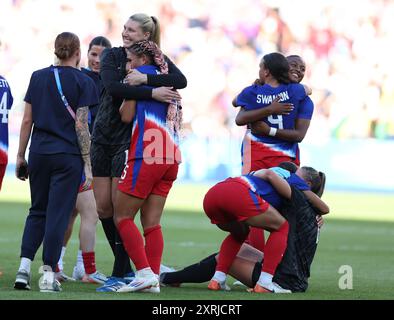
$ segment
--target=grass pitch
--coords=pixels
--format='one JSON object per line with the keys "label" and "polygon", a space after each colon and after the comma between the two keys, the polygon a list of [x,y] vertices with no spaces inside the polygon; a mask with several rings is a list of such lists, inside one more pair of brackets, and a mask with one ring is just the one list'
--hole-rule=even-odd
{"label": "grass pitch", "polygon": [[[326,300],[349,299],[394,299],[394,279],[392,274],[394,262],[394,198],[392,194],[381,194],[326,192],[324,198],[330,206],[331,211],[321,232],[320,241],[312,268],[308,292],[288,295],[264,295],[250,294],[243,288],[233,286],[231,292],[212,292],[206,289],[206,284],[185,284],[180,288],[162,288],[160,295],[148,294],[129,294],[95,293],[96,285],[78,283],[63,283],[63,292],[56,294],[43,294],[38,291],[39,268],[41,257],[40,249],[32,266],[33,275],[31,292],[16,291],[12,288],[19,262],[20,243],[25,219],[29,206],[29,185],[10,177],[4,181],[0,197],[0,270],[3,274],[0,278],[0,300],[8,299],[99,300],[146,300],[150,299],[171,300],[240,300],[317,299]],[[210,185],[190,185],[177,183],[171,192],[162,221],[165,244],[163,264],[179,268],[195,262],[218,250],[219,246],[225,235],[209,222],[202,210],[202,199]],[[97,229],[96,260],[98,270],[107,274],[111,272],[113,258],[99,222]],[[65,272],[70,275],[75,264],[78,245],[77,223],[65,257]],[[343,290],[339,288],[340,277],[339,268],[344,265],[350,265],[353,273],[352,290]],[[227,281],[231,285],[234,279]]]}

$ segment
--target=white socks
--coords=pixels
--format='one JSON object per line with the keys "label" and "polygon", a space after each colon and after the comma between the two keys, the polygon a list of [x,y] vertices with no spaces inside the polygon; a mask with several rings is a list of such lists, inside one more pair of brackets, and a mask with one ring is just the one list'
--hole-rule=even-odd
{"label": "white socks", "polygon": [[63,246],[62,248],[60,257],[58,263],[58,267],[60,270],[61,272],[63,269],[63,259],[67,248]]}
{"label": "white socks", "polygon": [[261,285],[267,284],[271,284],[272,282],[273,275],[270,274],[265,272],[261,272],[258,282]]}
{"label": "white socks", "polygon": [[150,267],[145,268],[140,270],[137,270],[136,275],[136,276],[145,278],[151,276],[153,277],[154,275],[156,278],[156,275],[155,275]]}
{"label": "white socks", "polygon": [[28,272],[29,274],[31,270],[31,262],[33,261],[28,258],[22,257],[21,259],[20,266],[18,271],[24,270]]}
{"label": "white socks", "polygon": [[220,271],[215,271],[215,273],[212,279],[213,279],[219,282],[220,283],[224,283],[226,280],[227,274],[224,273]]}
{"label": "white socks", "polygon": [[77,257],[77,264],[76,262],[77,267],[82,267],[80,268],[84,267],[82,252],[82,250],[78,250]]}

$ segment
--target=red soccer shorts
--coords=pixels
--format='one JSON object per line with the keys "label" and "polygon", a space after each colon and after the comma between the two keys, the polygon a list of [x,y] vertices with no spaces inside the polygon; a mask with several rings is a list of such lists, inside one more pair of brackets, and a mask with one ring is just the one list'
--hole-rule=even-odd
{"label": "red soccer shorts", "polygon": [[245,182],[238,178],[229,178],[212,187],[205,196],[203,204],[206,215],[211,219],[211,223],[216,224],[221,224],[233,221],[243,221],[251,217],[259,215],[267,211],[269,205],[266,201],[256,194],[252,192]]}
{"label": "red soccer shorts", "polygon": [[152,193],[166,198],[173,184],[177,177],[179,163],[166,163],[166,159],[159,159],[160,163],[152,163],[152,161],[147,161],[143,159],[131,159],[127,164],[119,181],[118,190],[125,193],[140,198],[145,199]]}
{"label": "red soccer shorts", "polygon": [[242,174],[247,174],[252,171],[256,171],[260,169],[265,169],[277,166],[282,162],[287,161],[293,162],[298,166],[300,165],[299,154],[299,150],[297,150],[296,158],[293,158],[284,154],[283,152],[277,151],[265,146],[261,143],[249,140],[249,143],[243,143],[242,166]]}

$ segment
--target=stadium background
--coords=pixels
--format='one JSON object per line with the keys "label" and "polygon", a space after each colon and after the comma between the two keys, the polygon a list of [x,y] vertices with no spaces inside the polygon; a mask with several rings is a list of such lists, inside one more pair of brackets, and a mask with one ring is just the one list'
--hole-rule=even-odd
{"label": "stadium background", "polygon": [[336,1],[267,1],[247,0],[243,1],[175,0],[171,1],[155,0],[145,1],[77,0],[2,0],[0,17],[0,73],[7,78],[11,86],[15,100],[10,116],[10,171],[15,160],[19,127],[23,109],[23,98],[32,71],[48,65],[53,61],[53,41],[57,34],[66,30],[74,32],[81,38],[84,59],[81,64],[86,66],[87,45],[94,36],[103,35],[109,38],[114,46],[121,46],[121,31],[128,16],[135,12],[147,12],[160,18],[162,29],[162,48],[176,63],[188,79],[188,87],[182,91],[185,117],[184,163],[179,178],[194,181],[216,180],[240,172],[240,143],[245,129],[234,124],[235,111],[230,102],[235,95],[257,77],[259,59],[265,54],[274,51],[301,55],[307,63],[307,72],[304,82],[313,88],[313,99],[316,107],[311,126],[301,146],[301,156],[304,164],[312,165],[327,173],[328,187],[361,188],[394,191],[394,171],[388,170],[383,174],[377,175],[366,169],[372,163],[381,169],[394,155],[394,67],[388,45],[394,41],[394,2],[385,0]]}
{"label": "stadium background", "polygon": [[[365,294],[372,294],[369,290],[382,277],[386,277],[393,258],[392,249],[394,173],[389,167],[394,155],[394,73],[390,47],[394,40],[394,0],[322,0],[318,1],[246,0],[240,1],[218,0],[160,0],[138,1],[92,0],[0,0],[0,73],[9,81],[14,97],[14,104],[9,116],[10,145],[8,170],[0,197],[3,225],[0,243],[14,242],[12,252],[3,251],[0,268],[6,256],[16,260],[24,216],[28,207],[29,196],[28,185],[17,181],[13,176],[20,124],[23,111],[23,98],[32,72],[53,63],[53,43],[58,32],[69,31],[76,33],[82,41],[83,58],[81,65],[86,66],[87,45],[94,36],[103,35],[109,38],[114,46],[120,46],[123,24],[132,13],[142,12],[157,16],[161,22],[163,51],[172,58],[188,79],[188,87],[181,91],[184,107],[185,129],[182,147],[184,161],[168,207],[172,212],[167,223],[186,230],[179,238],[193,237],[192,227],[213,233],[218,241],[221,237],[205,220],[187,220],[181,211],[201,212],[201,198],[208,185],[230,175],[238,175],[240,171],[240,146],[245,128],[235,126],[236,111],[231,105],[232,98],[257,77],[259,60],[264,54],[275,51],[300,55],[306,60],[307,70],[304,82],[312,87],[315,112],[307,135],[301,145],[302,164],[313,166],[327,174],[327,191],[324,199],[331,205],[331,216],[322,236],[326,241],[326,248],[321,248],[315,265],[324,260],[323,277],[333,277],[332,288],[337,288],[338,268],[347,258],[356,257],[353,262],[367,269],[374,265],[361,259],[375,256],[383,271],[374,277],[364,270],[360,279],[369,281]],[[167,262],[182,265],[191,262],[187,254],[183,257],[188,241],[183,239],[186,245],[179,248],[177,259],[167,256]],[[196,246],[189,252],[202,258],[203,247]],[[2,268],[14,273],[16,262]],[[4,214],[10,210],[21,217],[10,217]],[[390,288],[390,283],[380,282],[381,288]],[[203,221],[205,225],[200,229],[196,226]],[[7,232],[16,239],[10,241]],[[381,297],[386,297],[386,292],[382,289]],[[12,227],[7,231],[7,221]],[[99,237],[104,238],[99,227]]]}

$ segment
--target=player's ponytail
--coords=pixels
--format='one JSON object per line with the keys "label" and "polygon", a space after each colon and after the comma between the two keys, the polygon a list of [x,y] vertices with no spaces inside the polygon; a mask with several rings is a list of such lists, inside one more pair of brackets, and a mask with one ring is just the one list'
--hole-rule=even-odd
{"label": "player's ponytail", "polygon": [[157,18],[153,16],[149,16],[143,13],[138,13],[133,15],[128,18],[138,23],[140,27],[144,33],[149,33],[149,37],[148,40],[150,40],[154,42],[160,47],[160,33],[161,31],[160,24]]}
{"label": "player's ponytail", "polygon": [[152,22],[153,20],[154,28],[154,32],[153,30],[151,40],[154,41],[160,48],[160,41],[161,29],[159,21],[155,16],[151,16]]}
{"label": "player's ponytail", "polygon": [[264,65],[269,71],[274,78],[280,83],[288,84],[290,81],[288,73],[289,73],[289,64],[285,56],[280,53],[276,52],[265,55],[263,58],[263,61]]}
{"label": "player's ponytail", "polygon": [[126,49],[137,56],[145,55],[151,60],[150,62],[157,66],[162,74],[168,74],[168,65],[161,50],[155,42],[147,40],[143,40],[135,43]]}
{"label": "player's ponytail", "polygon": [[54,52],[58,59],[62,60],[66,60],[72,57],[79,48],[80,50],[80,41],[77,35],[74,34],[70,32],[63,32],[56,37],[55,42],[55,52]]}

